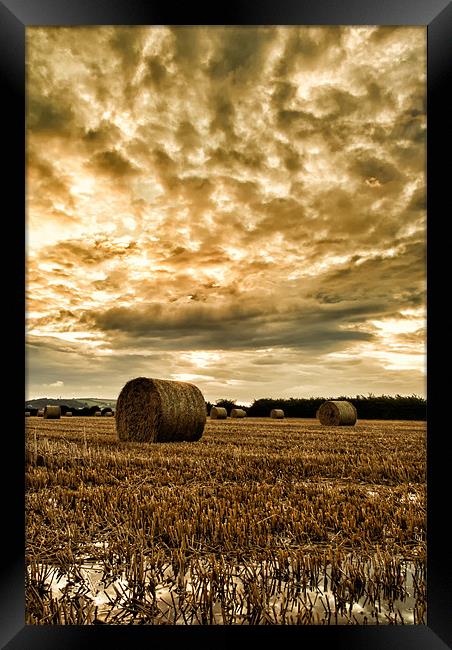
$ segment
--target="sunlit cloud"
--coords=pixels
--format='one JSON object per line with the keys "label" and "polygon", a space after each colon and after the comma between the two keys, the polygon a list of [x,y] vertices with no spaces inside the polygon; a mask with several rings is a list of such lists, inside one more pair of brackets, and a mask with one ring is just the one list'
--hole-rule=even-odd
{"label": "sunlit cloud", "polygon": [[250,402],[253,398],[368,393],[425,393],[425,236],[426,30],[422,27],[88,27],[27,27],[27,378],[30,397],[58,392],[60,380],[70,395],[94,391],[98,397],[115,397],[126,379],[142,374],[197,383],[208,400],[227,397]]}

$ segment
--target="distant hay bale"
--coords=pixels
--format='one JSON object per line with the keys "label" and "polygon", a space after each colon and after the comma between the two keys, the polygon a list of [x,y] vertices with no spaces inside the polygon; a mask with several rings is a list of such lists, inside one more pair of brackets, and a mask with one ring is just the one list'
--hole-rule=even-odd
{"label": "distant hay bale", "polygon": [[87,409],[88,411],[87,415],[93,416],[97,415],[97,413],[101,414],[101,410],[99,406],[97,405],[93,405],[95,406],[92,406]]}
{"label": "distant hay bale", "polygon": [[104,415],[107,417],[112,417],[114,415],[113,411],[107,411]]}
{"label": "distant hay bale", "polygon": [[60,406],[56,405],[45,405],[43,415],[44,419],[60,419],[61,415],[61,410]]}
{"label": "distant hay bale", "polygon": [[66,411],[65,416],[66,417],[72,417],[72,411]]}
{"label": "distant hay bale", "polygon": [[344,400],[339,401],[326,401],[318,408],[318,419],[322,425],[333,426],[352,426],[356,423],[357,417],[357,411],[353,404]]}
{"label": "distant hay bale", "polygon": [[38,409],[37,414],[38,417],[43,417],[44,415],[44,409],[42,408],[40,409]]}
{"label": "distant hay bale", "polygon": [[101,415],[101,411],[95,411],[94,414],[94,416],[99,417],[101,417],[102,413]]}
{"label": "distant hay bale", "polygon": [[213,406],[210,411],[210,418],[213,419],[226,419],[227,417],[227,412],[226,408],[222,407]]}
{"label": "distant hay bale", "polygon": [[29,411],[25,411],[25,417],[30,417],[31,413]]}
{"label": "distant hay bale", "polygon": [[232,410],[231,408],[230,417],[233,418],[241,418],[246,417],[246,413],[245,410],[237,408],[233,408]]}
{"label": "distant hay bale", "polygon": [[119,439],[124,440],[148,442],[194,441],[201,439],[207,417],[204,398],[201,392],[195,385],[185,382],[164,380],[142,377],[138,377],[127,382],[122,389],[118,397],[116,407],[116,428]]}
{"label": "distant hay bale", "polygon": [[111,408],[109,407],[104,407],[103,409],[102,407],[101,414],[103,416],[111,416],[113,413]]}
{"label": "distant hay bale", "polygon": [[270,417],[276,419],[283,419],[285,416],[284,411],[281,409],[272,409],[270,412]]}

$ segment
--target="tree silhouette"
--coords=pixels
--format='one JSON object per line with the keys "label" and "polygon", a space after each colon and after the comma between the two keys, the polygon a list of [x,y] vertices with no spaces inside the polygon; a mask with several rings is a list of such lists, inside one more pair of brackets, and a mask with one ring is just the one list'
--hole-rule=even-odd
{"label": "tree silhouette", "polygon": [[236,400],[224,399],[218,399],[215,404],[216,406],[225,408],[229,414],[231,409],[236,407]]}

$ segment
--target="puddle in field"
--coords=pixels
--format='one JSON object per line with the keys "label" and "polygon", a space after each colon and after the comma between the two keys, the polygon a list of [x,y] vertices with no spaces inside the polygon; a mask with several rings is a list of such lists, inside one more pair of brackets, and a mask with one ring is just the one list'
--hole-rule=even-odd
{"label": "puddle in field", "polygon": [[[214,586],[211,579],[213,565],[199,561],[196,568],[176,576],[170,563],[160,570],[158,582],[151,570],[145,570],[145,587],[138,599],[158,621],[177,625],[192,624],[238,624],[249,622],[250,611],[257,611],[259,622],[265,621],[273,624],[303,622],[314,624],[403,624],[425,623],[425,620],[415,620],[416,598],[416,583],[425,582],[425,576],[416,575],[414,563],[401,561],[398,585],[391,598],[384,596],[383,580],[375,583],[372,560],[368,560],[365,573],[369,586],[361,591],[362,595],[350,598],[347,588],[350,583],[349,577],[340,569],[344,576],[343,587],[333,590],[331,564],[327,567],[317,580],[307,580],[298,584],[286,573],[286,578],[275,578],[274,570],[265,572],[259,564],[237,565],[222,576],[217,573]],[[107,623],[116,622],[114,617],[121,614],[120,623],[132,622],[133,614],[122,615],[136,596],[133,584],[128,582],[125,572],[114,578],[108,578],[100,564],[81,559],[75,575],[63,575],[54,567],[39,567],[47,570],[46,584],[52,597],[57,600],[81,594],[97,608],[96,618]],[[263,590],[266,594],[265,601],[260,600]]]}
{"label": "puddle in field", "polygon": [[[413,502],[419,503],[420,499],[419,495],[413,492],[408,492],[407,494],[400,497],[400,500],[402,503]],[[371,489],[366,489],[365,494],[369,497],[378,499],[382,498],[381,492]]]}

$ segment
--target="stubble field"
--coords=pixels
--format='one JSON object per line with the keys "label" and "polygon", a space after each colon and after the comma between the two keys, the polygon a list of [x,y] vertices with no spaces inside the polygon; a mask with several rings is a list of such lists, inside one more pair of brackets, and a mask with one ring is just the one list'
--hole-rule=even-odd
{"label": "stubble field", "polygon": [[426,422],[360,420],[354,427],[324,427],[313,419],[272,420],[265,418],[220,421],[208,419],[203,436],[199,442],[148,444],[117,441],[114,418],[75,417],[50,420],[34,417],[26,420],[26,623],[35,624],[426,624]]}

